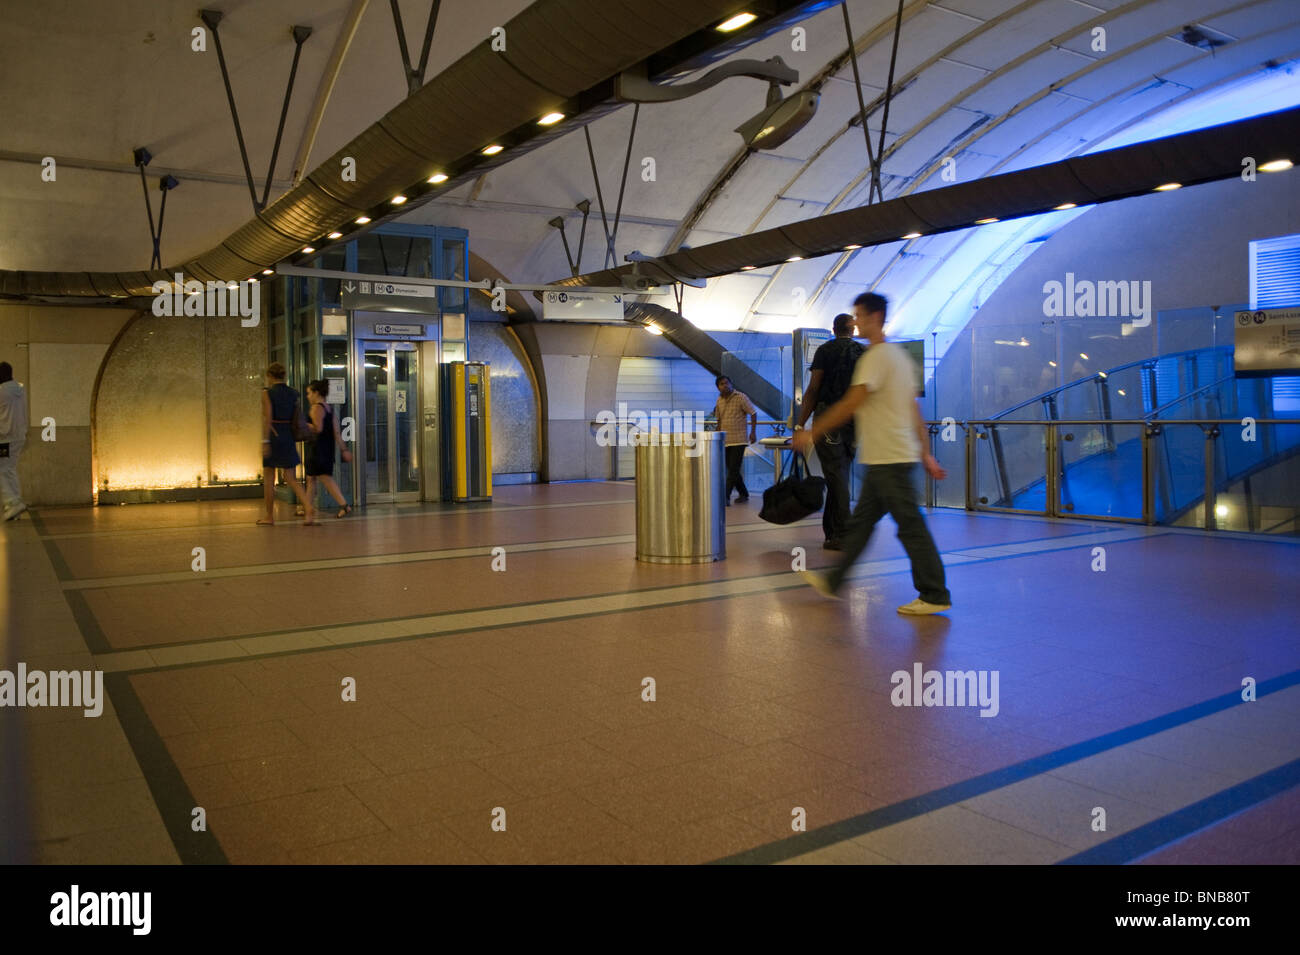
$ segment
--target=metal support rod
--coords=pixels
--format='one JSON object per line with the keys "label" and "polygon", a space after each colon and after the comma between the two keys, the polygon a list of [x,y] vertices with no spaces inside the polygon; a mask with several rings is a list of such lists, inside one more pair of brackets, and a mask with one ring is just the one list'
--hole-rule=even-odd
{"label": "metal support rod", "polygon": [[1219,429],[1216,425],[1205,428],[1204,459],[1204,524],[1206,530],[1217,530],[1216,505],[1215,462],[1215,441],[1219,433]]}
{"label": "metal support rod", "polygon": [[989,438],[992,443],[996,472],[995,476],[998,482],[999,502],[1006,506],[1011,506],[1011,493],[1000,432],[995,425],[988,428]]}
{"label": "metal support rod", "polygon": [[1045,510],[1047,515],[1051,517],[1059,517],[1061,510],[1059,496],[1059,472],[1057,467],[1059,450],[1058,445],[1059,436],[1056,425],[1048,423],[1046,427],[1045,456]]}
{"label": "metal support rod", "polygon": [[[846,34],[849,46],[848,53],[854,77],[854,83],[859,105],[859,112],[868,158],[869,166],[875,179],[877,165],[867,124],[867,115],[865,103],[862,92],[859,70],[847,6],[847,0],[842,0],[841,7]],[[868,199],[868,205],[872,200],[871,190],[869,186]]]}
{"label": "metal support rod", "polygon": [[895,69],[904,5],[904,0],[899,0],[898,4],[887,83],[883,108],[882,123],[877,153],[881,161],[873,165],[873,182],[878,201],[883,202],[883,194],[880,182],[880,167],[883,162],[886,134],[894,81]]}
{"label": "metal support rod", "polygon": [[613,229],[607,254],[606,267],[616,259],[614,244],[617,238],[629,166],[639,113],[640,104],[636,103],[634,107],[632,122],[629,136],[620,186]]}
{"label": "metal support rod", "polygon": [[1141,447],[1142,487],[1142,520],[1145,525],[1155,525],[1153,457],[1152,441],[1153,435],[1152,429],[1144,427],[1141,432],[1140,441]]}
{"label": "metal support rod", "polygon": [[261,212],[241,126],[239,121],[233,92],[230,82],[228,70],[219,36],[218,24],[224,15],[219,11],[202,10],[199,15],[212,33],[222,76],[234,125],[251,200],[255,213]]}
{"label": "metal support rod", "polygon": [[155,230],[150,200],[144,166],[141,162],[138,166],[146,203],[152,247],[152,252],[150,268],[160,267],[162,266],[154,264],[160,260],[159,238]]}
{"label": "metal support rod", "polygon": [[153,258],[151,262],[151,268],[161,268],[161,258],[160,245],[164,219],[165,215],[165,209],[167,196],[170,190],[164,187],[161,191],[163,193],[160,205],[160,213],[157,227],[157,231],[153,238]]}
{"label": "metal support rod", "polygon": [[294,26],[292,31],[295,47],[290,72],[280,115],[259,210],[265,208],[268,201],[276,162],[291,98],[302,46],[311,33],[311,27]]}
{"label": "metal support rod", "polygon": [[401,17],[399,0],[389,0],[396,30],[404,76],[408,84],[408,93],[414,91],[409,89],[412,73],[408,47],[405,36],[405,32]]}
{"label": "metal support rod", "polygon": [[437,20],[440,9],[441,0],[432,0],[430,12],[426,27],[426,32],[423,43],[420,61],[418,65],[416,74],[421,86],[427,68],[432,39],[434,34]]}
{"label": "metal support rod", "polygon": [[964,489],[965,503],[965,509],[969,511],[975,510],[975,472],[976,454],[975,450],[976,430],[972,425],[965,428],[965,485]]}
{"label": "metal support rod", "polygon": [[1096,381],[1099,395],[1099,403],[1102,420],[1106,422],[1103,428],[1106,447],[1107,451],[1113,452],[1116,448],[1114,433],[1114,428],[1110,421],[1112,417],[1112,412],[1108,378],[1099,377]]}
{"label": "metal support rod", "polygon": [[596,188],[598,201],[606,243],[605,269],[610,266],[610,250],[612,242],[606,211],[590,134],[589,126],[584,125],[583,129],[591,168]]}
{"label": "metal support rod", "polygon": [[[926,506],[933,509],[936,505],[936,479],[926,472]],[[934,425],[927,425],[927,434],[929,438],[929,451],[932,457],[936,457],[935,452],[937,448],[935,440],[937,431]]]}
{"label": "metal support rod", "polygon": [[565,230],[563,217],[558,216],[547,223],[560,232],[567,263],[570,269],[571,275],[575,277],[579,274],[577,266],[573,259]]}
{"label": "metal support rod", "polygon": [[575,206],[581,212],[583,216],[577,257],[575,261],[575,278],[580,272],[582,259],[585,243],[585,234],[589,217],[590,205],[590,200],[584,199]]}

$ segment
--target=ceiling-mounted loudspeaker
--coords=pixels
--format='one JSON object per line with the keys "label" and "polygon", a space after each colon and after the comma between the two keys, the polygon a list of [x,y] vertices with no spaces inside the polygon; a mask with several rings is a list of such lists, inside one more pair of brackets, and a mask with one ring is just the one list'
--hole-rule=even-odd
{"label": "ceiling-mounted loudspeaker", "polygon": [[802,91],[768,105],[761,113],[748,120],[735,130],[744,140],[747,147],[754,149],[771,149],[779,147],[801,130],[815,115],[819,101],[819,94],[811,91]]}

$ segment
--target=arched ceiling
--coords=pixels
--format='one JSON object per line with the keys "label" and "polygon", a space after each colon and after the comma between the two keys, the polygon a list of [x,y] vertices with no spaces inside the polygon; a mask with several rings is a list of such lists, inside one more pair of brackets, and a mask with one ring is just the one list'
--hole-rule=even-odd
{"label": "arched ceiling", "polygon": [[[908,0],[904,5],[882,169],[884,198],[944,186],[944,169],[961,181],[1053,161],[1111,144],[1121,135],[1151,136],[1242,115],[1239,98],[1207,120],[1186,107],[1256,79],[1255,111],[1294,105],[1300,40],[1300,6],[1292,0]],[[164,170],[183,180],[168,202],[163,259],[183,262],[248,220],[251,210],[216,58],[189,51],[189,30],[197,24],[194,6],[141,0],[129,4],[7,5],[0,43],[0,89],[6,90],[6,138],[0,161],[0,268],[50,270],[144,268],[151,247],[131,148],[151,148],[150,189]],[[763,107],[765,83],[735,78],[690,99],[640,108],[615,251],[663,254],[867,203],[869,173],[842,15],[837,5],[803,20],[804,37],[779,32],[738,54],[755,60],[779,55],[822,94],[818,112],[806,128],[775,150],[746,153],[733,129]],[[1019,262],[1027,241],[1051,231],[1078,210],[881,246],[723,277],[686,292],[684,314],[702,327],[783,331],[799,325],[822,325],[862,288],[879,288],[895,301],[893,334],[952,333],[964,325],[986,284]],[[287,0],[224,3],[221,29],[255,177],[264,176],[293,47],[288,27],[304,23],[315,31],[304,48],[271,197],[287,188],[334,45],[352,16],[357,24],[306,166],[310,169],[404,98],[406,92],[389,5],[379,0],[327,0],[309,5]],[[593,200],[581,269],[601,269],[605,245],[585,137],[576,129],[412,211],[405,220],[468,227],[474,252],[512,282],[545,282],[569,276],[561,238],[547,223],[560,214],[576,252],[582,198]],[[873,147],[879,140],[897,4],[892,0],[851,0],[848,4]],[[443,1],[427,79],[528,5],[522,0]],[[633,112],[626,106],[589,125],[611,225]],[[401,9],[414,56],[428,12],[428,0],[402,0]],[[40,156],[61,156],[58,184],[40,182]],[[1208,51],[1179,38],[1189,25],[1220,44]],[[654,180],[642,178],[644,159],[654,159]]]}
{"label": "arched ceiling", "polygon": [[[905,3],[882,171],[884,198],[945,186],[945,158],[959,182],[1036,165],[1125,142],[1126,131],[1144,139],[1296,104],[1300,47],[1300,6],[1289,0],[1152,0],[1081,2],[1074,0],[947,0]],[[654,255],[696,246],[867,203],[869,172],[839,7],[808,18],[806,51],[791,50],[791,36],[777,35],[745,51],[753,59],[779,55],[801,72],[801,85],[820,83],[821,103],[813,122],[777,150],[744,154],[733,128],[762,106],[763,85],[753,80],[733,80],[682,102],[641,107],[617,245],[619,260],[631,249]],[[706,290],[686,289],[684,315],[704,328],[784,331],[800,325],[824,325],[863,287],[884,290],[896,303],[893,334],[952,336],[965,324],[984,284],[1017,263],[1027,240],[1042,237],[1085,209],[890,244],[710,280]],[[417,220],[468,224],[476,250],[518,280],[559,279],[569,274],[560,238],[547,222],[562,214],[573,247],[581,218],[572,204],[596,196],[583,137],[574,133],[413,214]],[[849,5],[873,144],[879,142],[896,4],[859,0]],[[590,126],[607,204],[612,207],[631,122],[629,107]],[[1179,107],[1262,78],[1245,107],[1240,96],[1204,116]],[[592,211],[582,269],[599,271],[604,241],[600,221]],[[1209,52],[1178,38],[1189,24],[1224,43]],[[655,158],[657,179],[644,183],[637,172],[644,156]],[[1096,27],[1105,30],[1105,51],[1094,49]]]}

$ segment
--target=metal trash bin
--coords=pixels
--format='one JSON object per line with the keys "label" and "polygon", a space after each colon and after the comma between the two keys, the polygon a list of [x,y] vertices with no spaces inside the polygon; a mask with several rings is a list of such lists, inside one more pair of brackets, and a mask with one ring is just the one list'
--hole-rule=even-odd
{"label": "metal trash bin", "polygon": [[725,559],[725,432],[643,432],[638,435],[635,451],[636,505],[636,558],[640,561],[668,564],[700,563]]}

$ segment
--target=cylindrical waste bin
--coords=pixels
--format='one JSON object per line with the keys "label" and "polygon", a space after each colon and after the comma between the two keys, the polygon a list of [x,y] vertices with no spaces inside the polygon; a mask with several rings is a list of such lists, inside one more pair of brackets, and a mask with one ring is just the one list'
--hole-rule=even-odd
{"label": "cylindrical waste bin", "polygon": [[673,564],[709,562],[725,558],[725,477],[724,432],[641,432],[635,451],[636,494],[636,559],[647,562]]}

